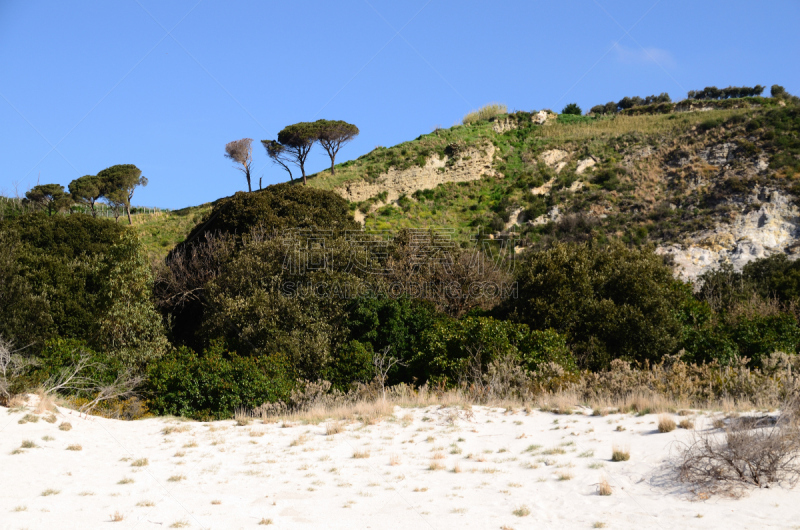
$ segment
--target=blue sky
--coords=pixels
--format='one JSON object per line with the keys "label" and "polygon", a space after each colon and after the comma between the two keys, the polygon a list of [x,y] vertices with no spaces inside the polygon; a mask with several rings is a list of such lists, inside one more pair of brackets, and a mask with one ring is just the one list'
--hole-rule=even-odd
{"label": "blue sky", "polygon": [[[134,204],[175,208],[200,204],[247,188],[244,178],[223,155],[225,142],[244,137],[254,138],[254,181],[263,176],[264,185],[286,180],[286,172],[270,164],[258,140],[275,137],[283,125],[322,118],[347,120],[360,126],[361,135],[340,152],[337,162],[355,158],[379,145],[390,146],[459,121],[464,114],[489,102],[503,102],[512,110],[559,109],[573,101],[583,108],[628,96],[668,92],[674,100],[706,85],[784,85],[790,93],[800,94],[799,2],[581,0],[559,2],[447,0],[314,0],[302,2],[193,0],[164,2],[152,0],[86,1],[0,0],[0,194],[22,193],[38,182],[67,184],[75,178],[121,162],[137,164],[151,183],[136,193]],[[330,163],[318,146],[309,157],[309,168],[316,172]]]}

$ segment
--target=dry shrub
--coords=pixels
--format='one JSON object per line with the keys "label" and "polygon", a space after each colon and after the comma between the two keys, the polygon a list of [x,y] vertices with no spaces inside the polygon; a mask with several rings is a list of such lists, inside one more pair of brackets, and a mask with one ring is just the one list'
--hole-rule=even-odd
{"label": "dry shrub", "polygon": [[395,466],[400,465],[401,461],[399,456],[395,454],[394,454],[390,456],[389,465],[391,466]]}
{"label": "dry shrub", "polygon": [[438,461],[434,460],[432,460],[429,465],[428,470],[433,471],[444,470],[446,466],[442,463]]}
{"label": "dry shrub", "polygon": [[671,417],[664,415],[658,417],[658,431],[661,433],[666,433],[674,431],[676,428],[676,423]]}
{"label": "dry shrub", "polygon": [[610,496],[612,493],[612,489],[607,479],[603,478],[600,482],[597,487],[597,491],[598,495],[603,496]]}
{"label": "dry shrub", "polygon": [[694,429],[694,423],[692,420],[688,419],[682,419],[678,425],[678,426],[683,429],[690,430]]}
{"label": "dry shrub", "polygon": [[462,120],[462,124],[467,125],[483,120],[487,120],[501,114],[507,114],[507,106],[499,103],[490,103],[477,110],[469,112]]}
{"label": "dry shrub", "polygon": [[72,444],[67,447],[67,450],[74,451],[80,451],[82,450],[82,446],[78,444]]}
{"label": "dry shrub", "polygon": [[328,422],[326,425],[326,435],[330,435],[329,436],[341,433],[344,429],[344,425],[340,422]]}
{"label": "dry shrub", "polygon": [[370,454],[369,451],[364,450],[362,451],[358,451],[358,450],[354,452],[353,457],[355,459],[362,459],[369,458]]}
{"label": "dry shrub", "polygon": [[788,400],[777,416],[747,416],[731,419],[721,432],[717,430],[695,434],[693,441],[684,445],[677,459],[678,474],[681,481],[691,484],[696,493],[739,495],[746,486],[768,487],[771,483],[794,486],[800,478],[800,394]]}
{"label": "dry shrub", "polygon": [[111,516],[111,521],[114,522],[119,522],[123,520],[124,516],[118,511],[117,511],[112,515]]}
{"label": "dry shrub", "polygon": [[611,460],[614,462],[628,461],[630,458],[630,453],[628,449],[616,446],[612,446],[612,456]]}

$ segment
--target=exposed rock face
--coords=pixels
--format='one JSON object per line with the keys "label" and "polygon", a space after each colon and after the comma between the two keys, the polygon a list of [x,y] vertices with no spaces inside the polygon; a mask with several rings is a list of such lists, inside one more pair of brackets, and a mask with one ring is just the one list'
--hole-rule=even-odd
{"label": "exposed rock face", "polygon": [[[794,258],[800,234],[800,209],[784,194],[774,189],[762,188],[759,192],[748,197],[743,205],[744,211],[729,224],[720,225],[713,229],[696,233],[687,245],[672,245],[659,247],[656,252],[660,254],[672,255],[678,268],[678,274],[685,279],[694,279],[705,272],[715,269],[726,263],[730,263],[736,270],[740,270],[749,262],[784,251]],[[718,159],[727,158],[726,148],[712,148],[707,156]]]}
{"label": "exposed rock face", "polygon": [[541,160],[549,167],[554,168],[558,174],[566,165],[566,161],[565,158],[568,156],[568,152],[558,149],[551,149],[553,150],[544,151],[541,155]]}
{"label": "exposed rock face", "polygon": [[496,133],[501,134],[514,129],[518,128],[517,122],[513,121],[506,117],[505,119],[501,121],[499,120],[495,121],[492,126],[493,129]]}
{"label": "exposed rock face", "polygon": [[546,122],[548,118],[548,114],[546,111],[542,110],[537,113],[532,117],[532,121],[537,124],[542,125]]}
{"label": "exposed rock face", "polygon": [[443,160],[436,157],[429,158],[423,168],[417,166],[402,170],[390,168],[388,172],[379,176],[374,183],[361,180],[346,183],[334,191],[349,201],[360,202],[387,191],[387,201],[397,200],[401,195],[410,195],[417,190],[432,189],[440,184],[448,182],[463,182],[477,180],[485,176],[497,176],[492,164],[495,147],[491,144],[487,144],[481,149],[470,148],[463,151],[452,161],[446,155]]}
{"label": "exposed rock face", "polygon": [[584,173],[587,169],[589,169],[597,164],[597,161],[592,157],[590,157],[579,161],[576,170],[576,174],[580,175],[580,174]]}
{"label": "exposed rock face", "polygon": [[700,158],[709,164],[717,166],[723,166],[730,162],[734,159],[734,153],[736,148],[736,144],[727,142],[709,147],[698,152],[698,157]]}

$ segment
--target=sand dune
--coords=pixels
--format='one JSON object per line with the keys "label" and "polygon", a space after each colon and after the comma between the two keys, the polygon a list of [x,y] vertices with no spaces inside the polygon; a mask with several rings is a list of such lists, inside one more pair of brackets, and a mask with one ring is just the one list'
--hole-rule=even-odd
{"label": "sand dune", "polygon": [[[800,528],[800,488],[751,490],[741,499],[712,497],[702,501],[674,481],[667,464],[676,444],[692,437],[686,429],[659,434],[656,415],[613,414],[592,417],[589,410],[570,415],[479,407],[468,411],[452,408],[395,409],[394,415],[371,426],[352,421],[336,434],[326,435],[326,425],[252,424],[238,427],[233,420],[205,423],[162,418],[128,422],[79,415],[62,407],[51,424],[44,413],[37,422],[18,423],[31,410],[10,412],[0,406],[0,464],[4,486],[0,492],[0,529],[181,528],[240,529],[270,525],[274,528],[408,529],[645,528]],[[613,462],[609,459],[614,445],[630,450],[629,461]],[[596,485],[605,478],[612,488],[611,496],[599,496]],[[696,429],[710,426],[710,414],[696,414]],[[72,424],[69,432],[58,429],[64,421]]]}

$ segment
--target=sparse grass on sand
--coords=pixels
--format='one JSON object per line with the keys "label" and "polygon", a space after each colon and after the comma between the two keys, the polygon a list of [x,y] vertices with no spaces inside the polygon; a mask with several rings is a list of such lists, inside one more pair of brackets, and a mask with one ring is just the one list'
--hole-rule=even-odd
{"label": "sparse grass on sand", "polygon": [[520,517],[524,517],[530,515],[530,509],[525,505],[521,505],[512,512],[514,516]]}
{"label": "sparse grass on sand", "polygon": [[614,462],[628,461],[630,458],[630,453],[628,449],[622,448],[618,446],[614,446],[612,449],[612,455],[611,460]]}
{"label": "sparse grass on sand", "polygon": [[674,420],[670,417],[666,415],[661,415],[658,419],[658,431],[661,433],[667,433],[672,431],[676,429],[676,424]]}
{"label": "sparse grass on sand", "polygon": [[603,496],[610,496],[612,493],[612,489],[607,479],[603,478],[597,486],[597,491],[598,495]]}

